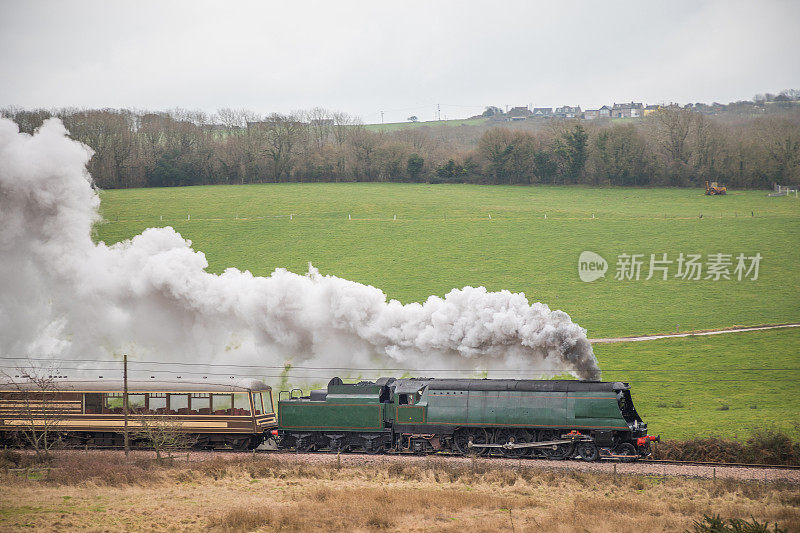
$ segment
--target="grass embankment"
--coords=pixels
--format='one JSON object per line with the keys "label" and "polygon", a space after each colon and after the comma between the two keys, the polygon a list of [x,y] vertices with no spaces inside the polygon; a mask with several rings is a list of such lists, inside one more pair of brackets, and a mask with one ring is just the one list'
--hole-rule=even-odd
{"label": "grass embankment", "polygon": [[[725,197],[706,197],[700,190],[619,188],[459,186],[373,183],[369,184],[288,184],[104,191],[101,208],[105,221],[97,226],[96,238],[111,243],[134,236],[147,227],[172,225],[206,254],[213,273],[232,266],[266,276],[278,266],[305,273],[309,260],[322,272],[373,285],[402,302],[418,301],[466,285],[525,292],[528,298],[568,312],[593,338],[800,321],[800,285],[796,270],[800,257],[795,238],[800,231],[800,203],[793,198],[768,198],[765,191],[733,191]],[[606,379],[631,381],[638,410],[654,431],[669,439],[714,435],[747,437],[754,428],[775,426],[797,437],[800,332],[794,329],[594,346]],[[719,253],[763,255],[758,280],[677,280],[673,263],[668,280],[646,279],[650,254],[709,254]],[[585,250],[597,252],[610,263],[606,277],[589,284],[580,281],[577,274],[578,255]],[[646,254],[640,281],[614,280],[616,256],[623,253]]]}
{"label": "grass embankment", "polygon": [[94,454],[87,456],[77,453],[63,456],[49,477],[36,481],[1,472],[4,491],[0,492],[0,528],[7,530],[33,529],[86,530],[192,530],[203,529],[237,531],[265,530],[304,531],[318,530],[463,531],[531,530],[558,531],[682,531],[706,514],[718,514],[724,518],[750,518],[777,523],[791,531],[800,529],[800,500],[794,485],[629,476],[550,471],[536,468],[502,469],[480,462],[469,466],[437,460],[411,466],[398,463],[364,466],[311,465],[271,458],[222,458],[189,464],[160,465],[149,459],[136,458],[126,463],[120,454]]}

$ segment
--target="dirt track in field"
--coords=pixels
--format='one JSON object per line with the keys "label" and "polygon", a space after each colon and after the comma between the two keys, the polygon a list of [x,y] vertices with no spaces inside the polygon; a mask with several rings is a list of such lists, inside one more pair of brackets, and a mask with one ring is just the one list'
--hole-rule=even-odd
{"label": "dirt track in field", "polygon": [[[531,468],[536,469],[559,471],[575,470],[585,472],[614,474],[616,464],[616,474],[621,475],[678,476],[710,479],[715,478],[770,482],[775,481],[783,481],[800,485],[800,470],[775,468],[749,468],[745,467],[681,465],[640,463],[624,463],[605,461],[589,463],[575,460],[567,461],[555,461],[535,459],[473,458],[442,455],[417,456],[413,455],[379,455],[375,456],[356,454],[302,453],[265,453],[261,452],[256,455],[290,463],[319,464],[331,465],[339,463],[343,467],[360,467],[372,465],[389,465],[393,463],[404,463],[421,467],[452,464],[460,466],[480,465],[492,468],[503,467],[511,469]],[[218,457],[229,457],[233,455],[247,455],[248,452],[237,453],[227,452],[196,452],[191,454],[192,460],[202,461],[207,458]]]}
{"label": "dirt track in field", "polygon": [[724,334],[769,330],[776,329],[800,327],[800,323],[785,324],[734,328],[728,328],[713,330],[707,330],[692,332],[651,335],[623,337],[603,338],[588,339],[592,344],[601,343],[636,342],[671,338],[678,338],[696,336],[704,336]]}

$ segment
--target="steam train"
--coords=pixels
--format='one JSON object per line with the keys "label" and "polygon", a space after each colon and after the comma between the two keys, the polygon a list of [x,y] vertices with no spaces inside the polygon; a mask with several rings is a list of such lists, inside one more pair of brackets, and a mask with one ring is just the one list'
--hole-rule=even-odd
{"label": "steam train", "polygon": [[340,378],[332,378],[324,390],[314,390],[306,397],[297,389],[279,392],[277,433],[280,448],[301,451],[323,450],[334,451],[356,451],[370,454],[385,453],[390,451],[425,453],[447,451],[459,454],[496,455],[515,458],[528,456],[555,459],[580,458],[587,461],[610,458],[628,461],[649,455],[651,442],[661,439],[647,435],[647,427],[635,410],[628,383],[563,380],[547,380],[386,378],[346,385]]}
{"label": "steam train", "polygon": [[[527,457],[635,460],[650,453],[650,443],[659,438],[647,435],[647,428],[635,410],[628,383],[563,380],[538,380],[387,378],[346,385],[339,377],[331,379],[326,389],[312,391],[305,397],[299,389],[279,392],[276,420],[271,387],[250,378],[228,383],[128,382],[128,426],[135,439],[141,428],[167,423],[167,430],[188,434],[193,447],[251,449],[274,437],[279,448],[301,452],[318,451],[377,453],[432,453],[444,451],[464,455],[497,455],[514,458]],[[76,446],[117,447],[123,444],[123,383],[116,381],[55,382],[45,390],[31,383],[0,384],[0,444],[24,445],[32,433]]]}

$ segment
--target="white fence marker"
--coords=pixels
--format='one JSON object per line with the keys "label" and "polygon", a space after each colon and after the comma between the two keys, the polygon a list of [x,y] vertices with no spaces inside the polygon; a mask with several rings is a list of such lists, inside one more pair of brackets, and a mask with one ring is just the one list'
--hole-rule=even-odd
{"label": "white fence marker", "polygon": [[352,215],[348,214],[348,220],[351,220],[351,216]]}
{"label": "white fence marker", "polygon": [[290,214],[290,220],[294,219],[293,218],[293,214]]}
{"label": "white fence marker", "polygon": [[393,219],[396,220],[397,218],[396,214],[395,214]]}
{"label": "white fence marker", "polygon": [[488,217],[491,221],[491,214],[489,214]]}
{"label": "white fence marker", "polygon": [[547,219],[547,215],[545,213],[544,215],[544,219]]}
{"label": "white fence marker", "polygon": [[191,214],[187,215],[187,220],[190,220],[190,215]]}

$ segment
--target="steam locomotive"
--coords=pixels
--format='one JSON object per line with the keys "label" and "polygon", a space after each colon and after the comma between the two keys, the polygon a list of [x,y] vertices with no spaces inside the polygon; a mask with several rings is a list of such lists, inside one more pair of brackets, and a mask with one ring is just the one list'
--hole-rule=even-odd
{"label": "steam locomotive", "polygon": [[323,450],[334,451],[353,451],[374,454],[392,451],[424,453],[447,451],[459,454],[496,455],[515,458],[528,456],[555,459],[580,458],[587,461],[609,458],[630,461],[650,454],[650,443],[660,439],[647,434],[647,427],[635,410],[628,383],[555,380],[384,378],[347,385],[336,377],[330,380],[326,389],[312,391],[305,397],[299,389],[279,392],[277,434],[280,448],[301,451]]}

